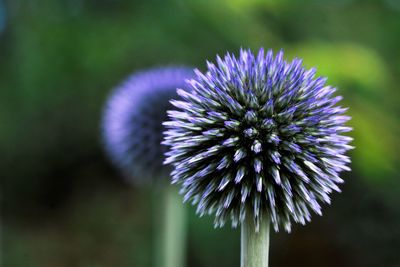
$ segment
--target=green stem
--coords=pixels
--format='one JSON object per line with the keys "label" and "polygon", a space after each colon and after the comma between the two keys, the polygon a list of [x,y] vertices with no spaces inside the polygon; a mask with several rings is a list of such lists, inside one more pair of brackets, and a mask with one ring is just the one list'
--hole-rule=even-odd
{"label": "green stem", "polygon": [[269,230],[270,224],[268,219],[266,215],[263,216],[263,220],[260,221],[259,230],[257,233],[253,218],[247,214],[246,218],[241,227],[241,267],[268,267],[269,249]]}
{"label": "green stem", "polygon": [[178,193],[178,190],[173,186],[167,185],[158,192],[162,192],[161,196],[159,195],[155,199],[158,204],[156,211],[158,213],[155,217],[157,230],[158,234],[156,238],[158,252],[155,259],[156,267],[182,267],[185,265],[186,223],[185,209],[181,197]]}

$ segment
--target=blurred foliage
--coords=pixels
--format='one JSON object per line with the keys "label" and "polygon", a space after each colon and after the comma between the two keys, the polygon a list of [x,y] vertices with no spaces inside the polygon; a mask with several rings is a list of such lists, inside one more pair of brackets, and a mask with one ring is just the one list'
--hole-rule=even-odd
{"label": "blurred foliage", "polygon": [[[343,105],[350,107],[355,149],[351,152],[353,171],[346,175],[342,194],[334,196],[333,205],[324,209],[325,215],[305,227],[297,227],[292,235],[281,233],[272,236],[271,266],[399,266],[398,249],[400,245],[400,207],[399,202],[400,184],[398,167],[400,163],[399,126],[400,41],[400,4],[395,0],[309,0],[305,1],[285,0],[160,0],[138,1],[116,0],[10,0],[0,0],[0,149],[5,152],[0,156],[1,195],[3,226],[3,266],[150,266],[152,262],[151,248],[153,240],[151,194],[148,189],[132,188],[125,183],[104,157],[99,139],[99,124],[103,104],[112,87],[135,70],[165,64],[182,64],[205,69],[205,59],[211,60],[227,51],[237,52],[240,47],[284,49],[288,58],[301,57],[307,67],[315,67],[344,97]],[[239,231],[226,228],[213,231],[211,218],[197,218],[192,208],[189,213],[188,266],[237,266],[239,261]]]}

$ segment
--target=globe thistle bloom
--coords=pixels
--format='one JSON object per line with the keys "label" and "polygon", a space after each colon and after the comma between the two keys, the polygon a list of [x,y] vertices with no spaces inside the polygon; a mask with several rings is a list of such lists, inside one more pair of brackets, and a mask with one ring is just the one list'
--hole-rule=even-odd
{"label": "globe thistle bloom", "polygon": [[311,211],[321,215],[321,203],[330,203],[329,194],[333,191],[341,192],[338,185],[344,181],[339,177],[340,172],[350,170],[348,166],[350,159],[344,153],[351,148],[348,144],[352,139],[341,134],[352,129],[344,125],[350,118],[343,113],[348,109],[336,105],[343,97],[333,95],[335,88],[325,85],[326,79],[315,76],[316,70],[303,68],[301,59],[295,59],[291,62],[284,61],[282,50],[274,57],[272,50],[265,54],[262,48],[255,57],[249,50],[241,50],[239,59],[228,53],[223,60],[217,56],[217,65],[208,62],[208,71],[204,74],[195,69],[196,78],[189,80],[190,90],[178,89],[179,100],[170,101],[177,108],[168,112],[170,120],[164,123],[166,127],[164,143],[170,147],[166,155],[165,164],[173,164],[172,182],[180,184],[185,201],[190,201],[197,206],[197,214],[215,214],[215,227],[223,226],[230,218],[233,228],[244,221],[245,216],[252,216],[257,229],[262,216],[267,216],[276,231],[282,227],[290,233],[292,221],[303,224],[311,220]]}
{"label": "globe thistle bloom", "polygon": [[169,67],[153,69],[135,74],[130,77],[113,91],[107,102],[104,110],[102,126],[104,143],[106,151],[114,163],[130,181],[141,182],[157,179],[160,177],[168,177],[170,169],[162,164],[165,147],[161,145],[163,128],[162,123],[167,117],[167,110],[172,107],[168,100],[176,96],[176,88],[186,88],[185,79],[193,77],[193,71],[187,68],[179,67]]}

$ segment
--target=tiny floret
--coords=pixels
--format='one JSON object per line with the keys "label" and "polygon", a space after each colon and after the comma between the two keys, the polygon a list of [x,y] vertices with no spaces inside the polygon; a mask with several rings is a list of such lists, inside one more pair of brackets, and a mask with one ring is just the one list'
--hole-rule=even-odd
{"label": "tiny floret", "polygon": [[134,74],[125,81],[112,92],[105,106],[103,115],[102,128],[103,140],[106,151],[112,161],[122,172],[129,182],[140,183],[145,183],[169,176],[170,169],[162,163],[166,147],[161,145],[163,128],[162,123],[167,117],[167,112],[172,106],[169,102],[170,99],[176,97],[176,88],[187,88],[185,80],[193,77],[193,70],[182,67],[167,67],[148,70]]}
{"label": "tiny floret", "polygon": [[276,231],[282,228],[289,232],[293,221],[303,224],[311,220],[311,211],[321,215],[321,203],[330,203],[330,194],[334,191],[340,192],[338,185],[344,182],[338,175],[343,171],[349,171],[350,158],[344,154],[352,148],[349,144],[352,138],[342,134],[352,129],[344,124],[351,118],[343,114],[347,109],[337,105],[342,97],[334,95],[336,89],[325,84],[326,78],[316,76],[316,69],[304,69],[301,59],[295,59],[291,62],[285,62],[282,50],[274,56],[271,50],[266,53],[261,48],[258,55],[254,55],[248,50],[241,50],[239,59],[228,53],[223,59],[217,56],[217,64],[207,62],[208,69],[205,73],[195,70],[196,77],[188,81],[189,90],[178,90],[179,99],[171,101],[175,109],[168,112],[169,120],[164,123],[166,129],[163,143],[170,148],[166,153],[165,164],[173,165],[172,182],[180,184],[185,201],[190,201],[197,206],[198,215],[215,214],[215,227],[223,226],[229,219],[234,227],[242,223],[246,215],[253,217],[257,229],[262,216],[267,216]]}

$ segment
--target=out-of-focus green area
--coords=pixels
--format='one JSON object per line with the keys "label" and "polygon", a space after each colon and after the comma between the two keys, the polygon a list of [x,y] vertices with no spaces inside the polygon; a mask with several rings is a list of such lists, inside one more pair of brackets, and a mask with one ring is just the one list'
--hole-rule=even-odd
{"label": "out-of-focus green area", "polygon": [[[152,262],[153,230],[151,189],[128,187],[106,159],[101,148],[99,129],[102,106],[111,88],[135,70],[166,64],[184,64],[205,69],[205,59],[211,60],[227,51],[237,53],[240,47],[256,50],[261,47],[285,50],[287,57],[302,57],[307,67],[317,67],[319,74],[329,76],[328,82],[339,88],[338,93],[344,96],[343,105],[349,106],[356,149],[351,152],[353,172],[344,174],[343,193],[334,195],[332,206],[324,208],[324,217],[313,216],[313,222],[304,227],[296,226],[292,234],[281,233],[272,235],[271,266],[400,266],[400,181],[399,177],[400,151],[399,141],[400,29],[400,2],[396,0],[315,0],[301,1],[279,0],[156,0],[140,1],[118,0],[0,0],[0,158],[2,225],[2,262],[4,267],[69,266],[85,267],[126,266],[150,266]],[[187,262],[188,266],[239,266],[239,231],[226,228],[214,231],[211,218],[197,218],[190,207]]]}

